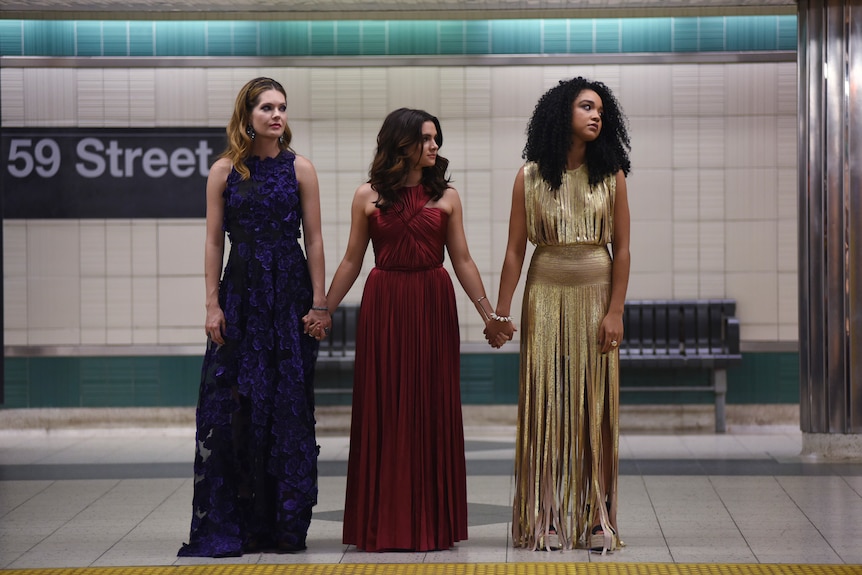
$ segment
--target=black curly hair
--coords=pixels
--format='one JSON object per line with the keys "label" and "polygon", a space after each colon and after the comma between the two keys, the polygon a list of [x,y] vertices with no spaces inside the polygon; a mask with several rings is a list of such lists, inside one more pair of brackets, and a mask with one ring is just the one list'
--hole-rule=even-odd
{"label": "black curly hair", "polygon": [[590,89],[599,95],[603,103],[602,126],[598,139],[586,144],[585,161],[588,171],[590,185],[595,185],[609,175],[621,170],[627,175],[631,169],[628,154],[630,146],[626,119],[620,106],[610,89],[601,82],[578,77],[560,81],[558,85],[547,91],[538,101],[527,128],[527,141],[521,156],[526,160],[536,162],[543,178],[555,190],[561,186],[563,175],[566,169],[567,154],[572,140],[572,109],[574,100],[583,90]]}

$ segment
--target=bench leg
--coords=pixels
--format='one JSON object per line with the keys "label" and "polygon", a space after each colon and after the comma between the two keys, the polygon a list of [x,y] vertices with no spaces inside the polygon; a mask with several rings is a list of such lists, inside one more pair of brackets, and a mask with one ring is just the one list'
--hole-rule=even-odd
{"label": "bench leg", "polygon": [[726,433],[726,416],[725,412],[727,385],[727,374],[725,369],[714,369],[712,372],[713,386],[715,394],[715,433]]}

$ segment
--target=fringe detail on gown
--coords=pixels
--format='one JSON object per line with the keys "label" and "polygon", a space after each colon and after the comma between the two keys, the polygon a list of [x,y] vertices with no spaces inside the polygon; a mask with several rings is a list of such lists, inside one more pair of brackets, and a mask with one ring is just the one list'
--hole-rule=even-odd
{"label": "fringe detail on gown", "polygon": [[[616,526],[616,502],[618,467],[618,408],[619,404],[618,351],[601,355],[598,343],[598,331],[610,297],[611,259],[606,246],[585,245],[539,247],[534,254],[526,281],[521,332],[521,369],[516,447],[513,546],[536,550],[551,548],[554,531],[560,546],[567,549],[599,547],[610,552],[622,545]],[[601,460],[602,441],[612,443],[612,455],[607,463]],[[603,534],[591,535],[591,525],[601,524]],[[609,424],[602,428],[603,413]]]}

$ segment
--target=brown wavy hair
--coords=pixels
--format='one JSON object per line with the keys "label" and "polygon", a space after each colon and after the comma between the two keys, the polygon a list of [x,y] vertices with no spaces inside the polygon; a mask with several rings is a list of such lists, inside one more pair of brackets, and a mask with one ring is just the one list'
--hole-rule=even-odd
{"label": "brown wavy hair", "polygon": [[[439,148],[443,143],[442,130],[438,119],[426,111],[406,108],[400,108],[387,115],[377,136],[377,148],[369,172],[369,183],[379,196],[375,204],[379,209],[385,209],[397,203],[399,199],[398,190],[403,187],[412,168],[412,156],[416,149],[422,147],[422,125],[427,121],[433,122],[437,131],[436,142]],[[434,165],[422,169],[421,181],[432,201],[442,197],[451,180],[446,176],[449,160],[438,154]]]}
{"label": "brown wavy hair", "polygon": [[[237,95],[232,115],[226,128],[227,140],[227,148],[220,156],[230,160],[234,168],[244,180],[250,177],[249,168],[244,164],[251,154],[252,140],[246,130],[250,123],[251,112],[258,103],[262,93],[269,90],[277,90],[287,98],[286,92],[282,85],[274,79],[265,77],[258,77],[246,83]],[[285,128],[283,137],[279,141],[279,147],[283,150],[290,150],[292,134],[285,118]]]}

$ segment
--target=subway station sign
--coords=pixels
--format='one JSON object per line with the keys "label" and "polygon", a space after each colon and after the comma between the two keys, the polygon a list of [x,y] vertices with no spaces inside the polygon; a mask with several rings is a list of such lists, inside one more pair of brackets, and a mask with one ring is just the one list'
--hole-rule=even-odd
{"label": "subway station sign", "polygon": [[224,128],[174,129],[3,128],[2,133],[2,173],[3,217],[7,219],[78,218],[146,218],[205,217],[205,187],[209,167],[225,148]]}

